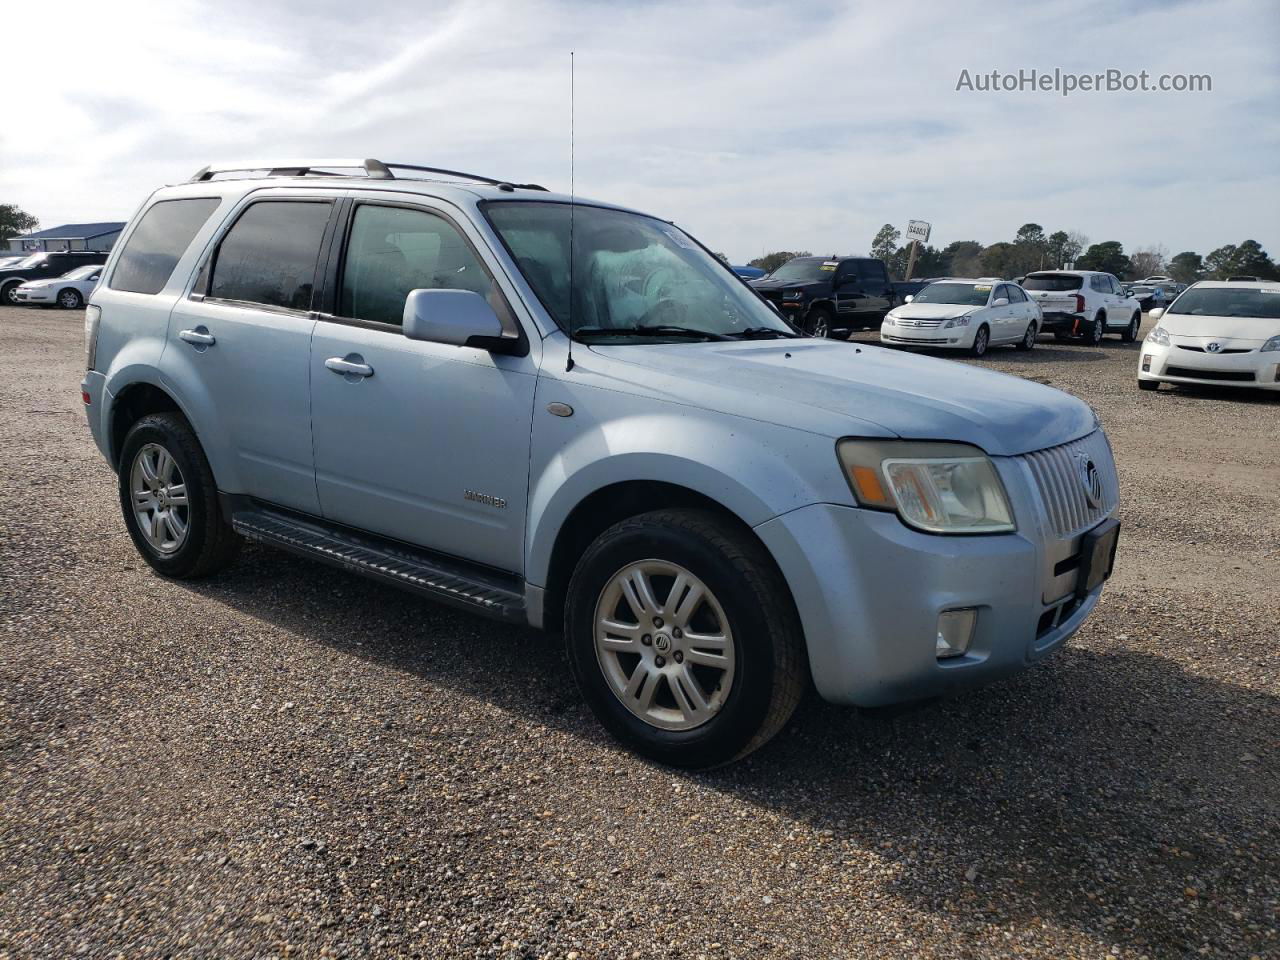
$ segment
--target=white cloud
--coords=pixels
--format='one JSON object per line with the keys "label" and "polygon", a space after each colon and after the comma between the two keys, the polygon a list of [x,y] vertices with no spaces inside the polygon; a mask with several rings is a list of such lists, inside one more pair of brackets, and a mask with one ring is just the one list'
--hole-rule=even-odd
{"label": "white cloud", "polygon": [[[296,4],[99,1],[30,8],[23,35],[60,37],[56,50],[10,42],[8,76],[34,78],[19,86],[23,120],[0,129],[0,201],[18,203],[48,224],[127,217],[153,186],[182,179],[211,160],[308,155],[378,157],[467,169],[568,188],[568,49],[577,50],[577,190],[673,218],[739,261],[775,248],[862,252],[881,223],[931,219],[937,241],[1007,239],[1026,220],[1137,246],[1160,241],[1174,252],[1255,238],[1280,256],[1280,127],[1274,105],[1280,92],[1280,15],[1268,0],[1163,5],[1102,3],[1036,8],[1004,0],[973,13],[951,3],[874,5],[695,2],[581,3],[481,0],[436,4],[319,0]],[[1088,73],[1109,69],[1212,74],[1212,94],[956,93],[958,72],[1052,68]]]}

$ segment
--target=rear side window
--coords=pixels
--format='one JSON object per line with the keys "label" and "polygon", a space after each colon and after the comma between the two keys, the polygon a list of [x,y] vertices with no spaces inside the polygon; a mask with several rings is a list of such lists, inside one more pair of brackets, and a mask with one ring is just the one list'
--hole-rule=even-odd
{"label": "rear side window", "polygon": [[166,285],[179,259],[186,250],[196,233],[209,218],[220,203],[218,198],[193,198],[157,202],[148,209],[130,235],[111,276],[110,287],[116,290],[146,294],[156,294]]}
{"label": "rear side window", "polygon": [[311,309],[318,256],[331,208],[330,201],[262,201],[253,204],[244,211],[222,240],[214,256],[208,292],[209,297],[304,311]]}

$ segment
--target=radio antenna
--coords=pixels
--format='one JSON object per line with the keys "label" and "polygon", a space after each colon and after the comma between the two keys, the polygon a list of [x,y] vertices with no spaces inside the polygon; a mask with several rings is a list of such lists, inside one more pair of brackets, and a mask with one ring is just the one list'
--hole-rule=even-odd
{"label": "radio antenna", "polygon": [[570,200],[569,223],[569,295],[568,314],[569,342],[566,365],[566,373],[574,368],[572,352],[574,336],[574,303],[576,290],[574,281],[575,275],[574,215],[575,203],[575,129],[574,124],[575,110],[574,87],[574,51],[570,50]]}

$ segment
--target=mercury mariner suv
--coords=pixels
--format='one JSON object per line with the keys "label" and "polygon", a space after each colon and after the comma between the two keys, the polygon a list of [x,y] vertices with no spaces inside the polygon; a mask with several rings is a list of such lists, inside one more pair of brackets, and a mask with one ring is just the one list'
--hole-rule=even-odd
{"label": "mercury mariner suv", "polygon": [[952,362],[801,335],[690,235],[668,221],[611,205],[551,194],[540,187],[381,161],[326,160],[201,170],[190,182],[157,190],[133,216],[86,308],[85,412],[96,443],[116,473],[125,526],[145,561],[166,578],[209,576],[230,562],[242,538],[312,557],[460,608],[561,633],[582,695],[611,734],[657,760],[686,767],[726,763],[762,745],[784,725],[810,682],[826,700],[865,707],[923,700],[1015,673],[1060,647],[1093,611],[1115,559],[1118,480],[1108,442],[1088,405],[1050,387]]}

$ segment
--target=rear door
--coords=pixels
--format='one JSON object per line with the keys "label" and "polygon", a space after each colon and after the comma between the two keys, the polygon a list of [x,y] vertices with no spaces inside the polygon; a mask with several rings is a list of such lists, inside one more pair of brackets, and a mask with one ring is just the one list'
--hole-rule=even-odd
{"label": "rear door", "polygon": [[316,321],[312,312],[319,257],[337,198],[317,194],[274,194],[251,197],[237,212],[206,260],[190,296],[176,304],[169,326],[164,368],[188,393],[197,392],[210,411],[201,427],[211,435],[204,441],[218,445],[227,467],[219,478],[220,488],[312,514],[321,513],[314,479],[309,382],[310,340]]}

